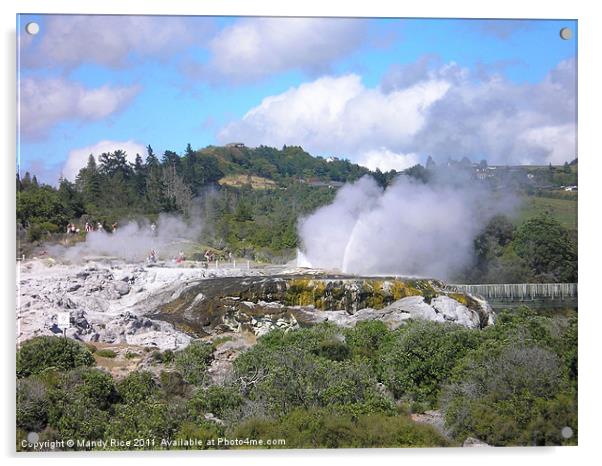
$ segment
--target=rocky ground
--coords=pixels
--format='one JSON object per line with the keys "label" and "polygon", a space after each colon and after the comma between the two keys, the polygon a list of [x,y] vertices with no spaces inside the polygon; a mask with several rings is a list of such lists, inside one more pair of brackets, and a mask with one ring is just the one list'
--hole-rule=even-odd
{"label": "rocky ground", "polygon": [[159,305],[178,297],[179,293],[189,285],[205,278],[245,273],[250,275],[263,272],[254,269],[242,271],[233,268],[207,269],[187,263],[177,267],[170,264],[160,264],[149,266],[142,264],[128,264],[121,261],[102,258],[87,261],[81,264],[63,264],[48,258],[17,262],[17,341],[21,342],[38,335],[59,335],[63,333],[58,324],[59,314],[68,312],[70,316],[70,326],[66,331],[66,336],[88,342],[150,346],[160,349],[177,349],[187,345],[192,337],[176,329],[169,323],[149,318],[145,316]]}
{"label": "rocky ground", "polygon": [[399,327],[408,319],[423,319],[441,322],[447,321],[474,328],[492,324],[494,317],[491,307],[476,297],[445,292],[440,282],[424,280],[403,281],[398,279],[364,278],[327,275],[322,271],[286,267],[236,268],[231,265],[206,268],[196,262],[145,264],[126,263],[120,260],[104,257],[90,259],[77,264],[61,263],[49,258],[29,260],[17,263],[17,339],[19,343],[35,336],[64,334],[59,322],[62,317],[68,319],[67,337],[115,349],[118,356],[114,361],[99,361],[115,373],[124,372],[147,365],[152,350],[182,349],[194,338],[219,341],[210,372],[215,382],[223,381],[234,359],[240,352],[254,344],[256,338],[276,328],[287,330],[327,321],[347,327],[365,320],[381,320],[391,328]]}

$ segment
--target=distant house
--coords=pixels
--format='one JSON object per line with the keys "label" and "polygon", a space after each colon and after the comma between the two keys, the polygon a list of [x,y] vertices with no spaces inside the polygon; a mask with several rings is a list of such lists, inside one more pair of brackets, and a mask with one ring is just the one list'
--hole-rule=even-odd
{"label": "distant house", "polygon": [[244,148],[245,146],[245,144],[241,142],[234,142],[226,144],[226,147],[237,148]]}
{"label": "distant house", "polygon": [[313,187],[327,187],[332,189],[338,188],[344,185],[344,182],[331,180],[327,181],[320,180],[316,178],[311,178],[306,180],[302,179],[299,181]]}
{"label": "distant house", "polygon": [[481,167],[475,169],[475,177],[479,180],[484,180],[488,178],[492,178],[494,176],[493,173],[489,172],[487,168],[479,168]]}

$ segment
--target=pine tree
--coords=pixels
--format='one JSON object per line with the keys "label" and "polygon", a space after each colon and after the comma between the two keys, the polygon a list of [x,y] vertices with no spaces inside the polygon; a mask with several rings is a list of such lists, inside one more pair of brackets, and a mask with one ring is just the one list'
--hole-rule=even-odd
{"label": "pine tree", "polygon": [[31,186],[32,185],[31,176],[29,172],[27,171],[24,176],[21,182],[22,190],[28,190]]}
{"label": "pine tree", "polygon": [[136,196],[139,204],[141,204],[140,200],[143,200],[146,194],[146,180],[147,170],[143,160],[140,154],[136,154],[134,166],[134,183]]}
{"label": "pine tree", "polygon": [[183,163],[184,169],[182,173],[182,177],[184,182],[189,186],[193,185],[195,166],[195,154],[190,143],[188,143],[186,147],[185,152],[183,159]]}
{"label": "pine tree", "polygon": [[93,154],[89,154],[87,166],[81,169],[76,178],[75,187],[82,195],[84,204],[91,206],[98,206],[101,202],[101,177]]}

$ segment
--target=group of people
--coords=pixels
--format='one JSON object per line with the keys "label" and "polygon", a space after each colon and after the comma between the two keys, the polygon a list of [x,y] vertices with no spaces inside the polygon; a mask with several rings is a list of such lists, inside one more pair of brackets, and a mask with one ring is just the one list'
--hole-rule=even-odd
{"label": "group of people", "polygon": [[216,254],[210,250],[208,249],[207,249],[204,254],[203,256],[206,261],[209,262],[213,262],[215,259],[216,261]]}
{"label": "group of people", "polygon": [[[147,263],[152,264],[153,264],[157,263],[158,257],[157,251],[153,248],[154,249],[151,249],[148,256],[147,257]],[[180,250],[178,254],[174,259],[175,263],[179,264],[185,261],[186,259],[184,252]]]}
{"label": "group of people", "polygon": [[[87,233],[94,231],[105,231],[103,224],[100,222],[97,223],[95,228],[92,222],[86,222],[83,230]],[[67,227],[66,234],[80,234],[80,229],[75,224],[71,223]],[[114,222],[111,226],[112,232],[116,232],[118,224]]]}

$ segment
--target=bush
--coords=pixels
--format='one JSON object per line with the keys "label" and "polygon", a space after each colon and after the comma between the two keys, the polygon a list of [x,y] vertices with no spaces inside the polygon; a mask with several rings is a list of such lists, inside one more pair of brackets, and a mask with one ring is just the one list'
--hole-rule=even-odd
{"label": "bush", "polygon": [[59,373],[56,381],[49,389],[49,401],[48,420],[51,427],[56,428],[63,438],[96,440],[102,437],[110,416],[111,410],[118,397],[112,377],[102,370],[85,368],[80,368],[64,373]]}
{"label": "bush", "polygon": [[232,436],[240,438],[284,439],[287,443],[281,448],[362,448],[397,447],[424,447],[445,446],[449,443],[430,426],[413,423],[407,416],[389,416],[382,414],[364,414],[356,417],[327,409],[310,409],[308,410],[295,410],[285,417],[278,419],[252,418],[233,428]]}
{"label": "bush", "polygon": [[155,400],[145,400],[138,403],[116,405],[114,414],[111,418],[105,432],[105,439],[141,439],[154,441],[154,444],[141,443],[140,445],[109,447],[111,449],[123,449],[127,450],[140,449],[160,449],[162,439],[171,440],[178,429],[183,420],[173,415],[166,403]]}
{"label": "bush", "polygon": [[437,404],[442,383],[448,378],[455,365],[470,348],[475,348],[480,340],[479,330],[471,330],[455,324],[444,324],[432,322],[417,321],[410,323],[394,332],[394,337],[386,344],[382,346],[379,352],[380,365],[378,369],[380,378],[387,387],[398,398],[405,398],[432,406]]}
{"label": "bush", "polygon": [[369,321],[359,322],[355,327],[345,331],[345,340],[349,346],[352,356],[356,358],[366,358],[370,360],[376,359],[381,346],[391,340],[393,332],[389,331],[387,327],[382,321]]}
{"label": "bush", "polygon": [[160,379],[161,389],[165,398],[170,398],[176,396],[182,396],[186,393],[187,389],[187,385],[182,376],[179,372],[175,371],[162,371],[160,374]]}
{"label": "bush", "polygon": [[193,341],[184,349],[176,353],[174,358],[176,367],[181,374],[186,382],[196,385],[205,384],[207,376],[206,371],[213,357],[213,346],[203,341]]}
{"label": "bush", "polygon": [[117,389],[122,399],[127,403],[137,403],[151,398],[157,391],[157,385],[153,379],[151,373],[146,371],[134,371],[118,383]]}
{"label": "bush", "polygon": [[29,432],[39,432],[46,426],[48,419],[48,410],[50,402],[45,384],[33,376],[25,379],[17,379],[16,414],[17,427],[21,428]]}
{"label": "bush", "polygon": [[205,413],[211,413],[221,419],[227,418],[229,414],[241,406],[244,401],[237,387],[215,386],[211,386],[205,389],[201,389],[188,401],[188,409],[194,419],[203,419]]}
{"label": "bush", "polygon": [[100,357],[109,358],[114,358],[118,355],[117,354],[115,351],[108,349],[99,349],[101,350],[97,350],[95,354]]}
{"label": "bush", "polygon": [[62,373],[58,373],[56,379],[49,388],[49,396],[51,400],[50,415],[51,420],[62,416],[62,408],[74,400],[80,398],[85,401],[104,410],[109,409],[112,404],[117,401],[118,397],[113,379],[110,374],[102,370],[93,368],[80,368]]}
{"label": "bush", "polygon": [[296,347],[286,347],[267,348],[261,341],[255,347],[239,356],[234,363],[234,376],[240,388],[241,393],[260,406],[266,414],[285,414],[298,407],[320,407],[334,405],[341,406],[346,404],[365,403],[376,410],[392,408],[392,404],[376,388],[377,381],[369,365],[364,362],[342,361],[334,361]]}
{"label": "bush", "polygon": [[513,242],[516,253],[525,260],[541,281],[572,282],[577,282],[577,249],[568,232],[559,222],[546,213],[538,217],[528,220],[517,229],[516,236]]}
{"label": "bush", "polygon": [[58,420],[55,425],[62,439],[97,440],[103,437],[105,430],[110,418],[110,414],[107,410],[102,410],[88,401],[81,398],[77,398],[65,405],[62,416]]}
{"label": "bush", "polygon": [[34,374],[38,374],[47,369],[54,368],[61,370],[67,370],[82,366],[92,366],[95,362],[91,352],[83,345],[74,340],[59,337],[43,336],[41,337],[36,337],[26,341],[17,352],[16,361],[16,370],[18,378],[26,377]]}
{"label": "bush", "polygon": [[[155,349],[151,355],[152,360],[156,363],[163,364],[169,364],[174,361],[174,352],[171,350],[166,350],[162,352]],[[145,348],[145,351],[151,349]]]}
{"label": "bush", "polygon": [[552,318],[540,315],[526,307],[522,306],[512,311],[503,311],[498,314],[495,325],[489,326],[482,331],[483,341],[491,347],[503,348],[509,345],[528,346],[538,346],[554,351],[561,359],[572,360],[576,366],[577,333],[576,318],[570,319],[562,317]]}
{"label": "bush", "polygon": [[38,241],[44,237],[59,231],[59,227],[53,223],[47,222],[40,223],[35,223],[30,226],[27,231],[27,237],[30,242]]}
{"label": "bush", "polygon": [[[576,428],[576,398],[570,395],[561,361],[552,351],[540,347],[509,345],[501,349],[487,345],[468,354],[454,371],[452,381],[444,392],[442,402],[446,423],[452,434],[461,439],[471,435],[494,445],[529,445],[534,443],[557,444],[560,429],[566,425]],[[545,430],[555,430],[559,433],[556,437],[544,434]],[[531,428],[536,425],[541,437]]]}
{"label": "bush", "polygon": [[174,434],[174,440],[180,440],[180,441],[193,439],[199,441],[198,445],[190,447],[179,447],[179,449],[200,449],[215,448],[215,447],[207,445],[210,440],[220,437],[223,437],[223,431],[216,423],[207,421],[198,422],[184,421],[179,427],[178,431]]}

